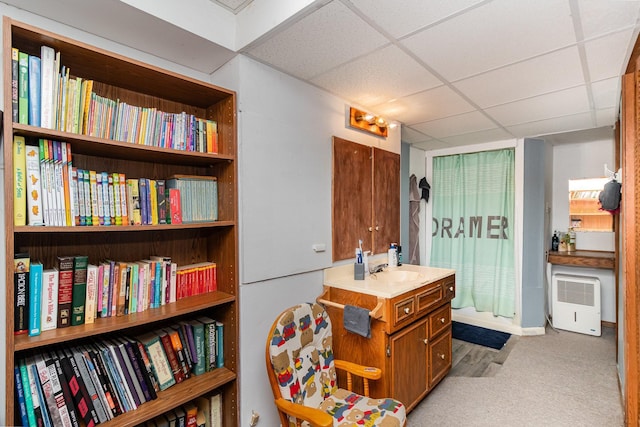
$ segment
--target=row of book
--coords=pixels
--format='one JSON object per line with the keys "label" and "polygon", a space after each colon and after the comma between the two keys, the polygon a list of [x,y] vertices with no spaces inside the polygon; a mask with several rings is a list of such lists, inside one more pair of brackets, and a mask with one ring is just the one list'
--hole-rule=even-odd
{"label": "row of book", "polygon": [[217,291],[217,266],[213,261],[179,266],[168,257],[152,256],[147,259],[134,262],[127,262],[110,260],[92,264],[86,255],[68,256],[58,256],[56,266],[45,269],[41,262],[31,260],[28,253],[16,253],[14,257],[14,333],[36,336],[43,331],[92,323],[98,318],[121,316],[157,308],[184,298]]}
{"label": "row of book", "polygon": [[12,48],[12,107],[14,122],[74,133],[151,146],[187,151],[210,153],[218,153],[217,123],[212,120],[198,118],[185,112],[175,113],[164,112],[151,107],[133,106],[119,100],[114,100],[98,95],[93,88],[99,85],[92,80],[71,76],[69,68],[61,64],[60,52],[55,52],[53,48],[42,45],[40,57]]}
{"label": "row of book", "polygon": [[138,427],[222,427],[222,396],[220,391],[209,396],[202,396],[183,405],[138,425]]}
{"label": "row of book", "polygon": [[119,415],[136,409],[145,403],[157,399],[158,393],[191,378],[224,366],[223,345],[223,324],[209,317],[201,317],[190,321],[184,321],[133,337],[121,336],[98,340],[69,347],[61,346],[46,352],[36,353],[17,359],[14,369],[17,405],[23,426],[43,427],[91,427],[115,418]]}
{"label": "row of book", "polygon": [[217,182],[216,177],[176,175],[167,179],[129,178],[123,173],[81,169],[73,166],[70,143],[42,139],[38,139],[38,145],[28,145],[24,137],[15,135],[13,145],[14,181],[14,225],[48,225],[46,226],[138,225],[175,224],[218,220]]}

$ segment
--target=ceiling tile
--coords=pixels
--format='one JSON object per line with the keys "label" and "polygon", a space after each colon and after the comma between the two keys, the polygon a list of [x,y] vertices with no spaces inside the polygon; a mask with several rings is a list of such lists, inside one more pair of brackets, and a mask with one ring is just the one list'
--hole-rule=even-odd
{"label": "ceiling tile", "polygon": [[406,0],[400,1],[378,0],[351,0],[352,4],[387,32],[395,38],[400,38],[419,29],[423,28],[481,2],[481,0]]}
{"label": "ceiling tile", "polygon": [[253,0],[215,0],[214,3],[216,3],[235,13],[237,13],[249,4]]}
{"label": "ceiling tile", "polygon": [[594,107],[597,109],[601,109],[613,107],[617,107],[620,102],[620,77],[616,77],[591,83],[594,102]]}
{"label": "ceiling tile", "polygon": [[591,80],[600,80],[616,76],[623,74],[626,67],[626,63],[628,59],[628,53],[632,48],[635,41],[632,40],[633,30],[629,30],[620,32],[585,43],[585,50]]}
{"label": "ceiling tile", "polygon": [[408,143],[415,143],[428,141],[432,140],[432,138],[424,134],[409,127],[403,125],[401,128],[401,141]]}
{"label": "ceiling tile", "polygon": [[574,115],[527,123],[507,127],[507,130],[518,137],[531,137],[539,135],[567,132],[591,128],[595,127],[595,124],[593,123],[591,113],[588,112]]}
{"label": "ceiling tile", "polygon": [[427,151],[443,149],[449,148],[452,146],[444,142],[437,140],[430,140],[432,141],[421,142],[412,144],[414,147]]}
{"label": "ceiling tile", "polygon": [[579,8],[584,37],[587,39],[609,32],[636,25],[640,8],[640,1],[581,1],[577,3]]}
{"label": "ceiling tile", "polygon": [[497,0],[473,9],[461,15],[418,33],[402,41],[403,44],[445,78],[450,81],[454,81],[564,47],[576,43],[568,2],[553,0],[530,1]]}
{"label": "ceiling tile", "polygon": [[510,134],[502,129],[497,128],[495,129],[491,129],[478,132],[473,132],[466,134],[453,136],[445,138],[441,140],[450,146],[460,146],[478,144],[513,139],[513,135]]}
{"label": "ceiling tile", "polygon": [[454,83],[455,86],[481,107],[489,107],[581,85],[585,83],[578,51],[575,46],[502,68],[467,79]]}
{"label": "ceiling tile", "polygon": [[553,118],[553,117],[570,115],[579,112],[585,112],[590,110],[588,95],[586,86],[578,86],[578,87],[539,96],[518,101],[486,109],[486,112],[502,125],[507,126]]}
{"label": "ceiling tile", "polygon": [[448,86],[441,86],[436,88],[398,99],[392,102],[387,103],[375,106],[375,110],[386,116],[391,117],[404,123],[410,125],[417,123],[434,120],[473,111],[476,109]]}
{"label": "ceiling tile", "polygon": [[615,126],[618,116],[618,110],[615,108],[610,108],[606,109],[596,110],[596,118],[597,126]]}
{"label": "ceiling tile", "polygon": [[312,79],[311,82],[331,92],[338,94],[344,98],[367,107],[386,102],[393,98],[401,97],[440,85],[440,81],[426,70],[411,57],[393,44],[358,59],[333,69]]}
{"label": "ceiling tile", "polygon": [[259,60],[263,61],[299,78],[307,79],[320,74],[337,66],[378,48],[388,43],[385,38],[347,8],[340,2],[334,1],[307,16],[250,50],[248,54]]}
{"label": "ceiling tile", "polygon": [[457,135],[495,128],[497,125],[480,112],[475,111],[467,113],[412,125],[413,128],[434,138],[441,138],[453,135]]}

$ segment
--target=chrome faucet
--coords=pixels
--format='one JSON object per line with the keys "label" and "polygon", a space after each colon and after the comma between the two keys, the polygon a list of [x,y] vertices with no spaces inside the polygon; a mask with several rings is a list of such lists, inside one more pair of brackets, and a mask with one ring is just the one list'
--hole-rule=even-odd
{"label": "chrome faucet", "polygon": [[379,264],[369,269],[369,273],[372,274],[378,273],[383,271],[388,265],[387,263],[382,263],[384,264]]}

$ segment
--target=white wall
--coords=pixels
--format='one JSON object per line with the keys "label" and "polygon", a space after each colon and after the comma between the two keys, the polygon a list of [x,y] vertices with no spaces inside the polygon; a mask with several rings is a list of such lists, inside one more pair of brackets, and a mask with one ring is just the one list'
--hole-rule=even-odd
{"label": "white wall", "polygon": [[[427,210],[427,202],[421,198],[420,203],[419,221],[420,221],[419,243],[420,251],[420,265],[428,265],[428,261],[427,254],[425,230],[431,230],[430,217],[428,223],[426,214]],[[426,154],[424,150],[414,147],[410,147],[410,157],[409,174],[415,174],[417,178],[418,185],[422,177],[426,177]],[[423,191],[419,188],[420,196]],[[408,257],[408,252],[406,256]]]}
{"label": "white wall", "polygon": [[[566,231],[569,226],[569,198],[568,181],[572,179],[604,177],[604,165],[606,164],[610,170],[614,170],[614,158],[615,150],[612,130],[611,139],[598,140],[586,142],[554,145],[553,150],[553,191],[551,211],[551,233],[555,230]],[[615,279],[613,270],[585,268],[553,265],[547,268],[547,278],[551,284],[551,275],[557,273],[598,277],[601,283],[601,313],[603,321],[616,322]],[[583,250],[614,251],[614,232],[576,232],[576,249]],[[551,301],[551,289],[549,289],[549,301]]]}

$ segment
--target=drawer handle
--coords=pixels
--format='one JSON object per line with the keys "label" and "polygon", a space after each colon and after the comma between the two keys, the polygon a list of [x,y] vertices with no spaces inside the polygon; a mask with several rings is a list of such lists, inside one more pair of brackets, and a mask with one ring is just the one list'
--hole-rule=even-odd
{"label": "drawer handle", "polygon": [[423,338],[423,342],[426,346],[428,344],[428,340],[426,337],[424,340]]}
{"label": "drawer handle", "polygon": [[444,325],[445,321],[445,318],[444,317],[440,319],[441,323],[443,323]]}
{"label": "drawer handle", "polygon": [[443,354],[441,354],[439,355],[442,360],[445,360],[445,355]]}
{"label": "drawer handle", "polygon": [[449,291],[452,292],[454,291],[454,287],[452,285],[450,288],[449,286]]}
{"label": "drawer handle", "polygon": [[409,314],[410,313],[410,309],[409,307],[405,307],[404,310],[405,314]]}

